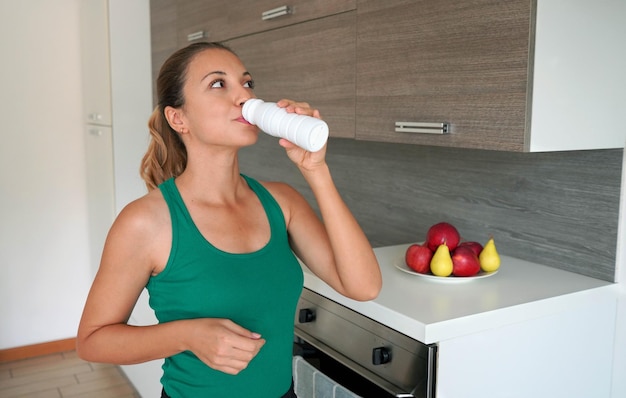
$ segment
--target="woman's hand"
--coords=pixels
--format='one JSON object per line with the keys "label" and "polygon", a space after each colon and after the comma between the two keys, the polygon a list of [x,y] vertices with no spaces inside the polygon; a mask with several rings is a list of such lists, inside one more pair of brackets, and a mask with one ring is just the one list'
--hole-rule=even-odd
{"label": "woman's hand", "polygon": [[237,374],[248,366],[249,362],[256,356],[265,343],[264,339],[257,333],[252,332],[227,319],[220,319],[207,318],[203,319],[196,319],[180,322],[189,322],[189,337],[185,339],[189,349],[201,360],[210,367],[228,374]]}
{"label": "woman's hand", "polygon": [[[316,152],[310,152],[303,149],[285,139],[280,138],[279,143],[282,147],[284,147],[289,158],[302,170],[312,171],[321,166],[325,165],[326,144],[323,148]],[[287,112],[310,116],[321,119],[319,110],[311,108],[309,104],[305,102],[298,102],[286,99],[283,99],[277,102],[278,106],[285,109]]]}

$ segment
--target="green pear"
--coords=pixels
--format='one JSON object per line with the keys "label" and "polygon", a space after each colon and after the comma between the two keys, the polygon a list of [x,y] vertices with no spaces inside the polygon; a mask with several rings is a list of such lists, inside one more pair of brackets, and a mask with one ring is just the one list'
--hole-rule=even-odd
{"label": "green pear", "polygon": [[480,264],[482,270],[486,272],[492,272],[497,271],[499,267],[501,262],[500,257],[496,249],[495,243],[493,238],[490,238],[488,242],[485,245],[479,256],[479,260]]}
{"label": "green pear", "polygon": [[432,258],[430,265],[431,272],[436,276],[447,277],[451,275],[453,270],[453,264],[449,249],[446,244],[440,244],[437,248]]}

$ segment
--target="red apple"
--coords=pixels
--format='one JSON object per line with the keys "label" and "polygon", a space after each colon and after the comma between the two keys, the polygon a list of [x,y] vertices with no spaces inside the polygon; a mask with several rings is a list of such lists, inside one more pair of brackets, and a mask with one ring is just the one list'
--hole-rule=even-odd
{"label": "red apple", "polygon": [[416,244],[412,244],[407,250],[405,255],[405,259],[407,266],[413,270],[419,273],[426,274],[430,273],[430,262],[433,256],[433,253],[428,247]]}
{"label": "red apple", "polygon": [[426,241],[430,250],[434,252],[440,244],[446,244],[451,252],[456,248],[460,240],[460,236],[458,230],[453,225],[446,222],[442,222],[432,225],[429,229],[426,236]]}
{"label": "red apple", "polygon": [[453,269],[452,274],[458,277],[467,277],[476,275],[480,270],[480,262],[478,257],[472,248],[467,246],[458,246],[452,254]]}
{"label": "red apple", "polygon": [[481,251],[483,250],[483,246],[478,242],[474,241],[464,241],[460,243],[457,247],[469,247],[474,251],[477,256],[479,256]]}

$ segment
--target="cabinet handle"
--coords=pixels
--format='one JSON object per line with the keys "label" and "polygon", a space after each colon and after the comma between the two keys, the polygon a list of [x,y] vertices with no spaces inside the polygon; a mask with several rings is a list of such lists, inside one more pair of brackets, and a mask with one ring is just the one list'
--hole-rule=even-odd
{"label": "cabinet handle", "polygon": [[102,120],[102,115],[98,113],[91,113],[88,115],[88,119],[94,121],[98,121]]}
{"label": "cabinet handle", "polygon": [[201,30],[201,31],[194,32],[187,35],[187,39],[189,43],[190,42],[208,37],[208,33],[204,31]]}
{"label": "cabinet handle", "polygon": [[102,136],[102,131],[99,129],[89,129],[89,133],[92,135],[97,136]]}
{"label": "cabinet handle", "polygon": [[267,20],[279,17],[285,15],[291,14],[292,11],[290,7],[286,5],[279,7],[266,11],[262,13],[262,20]]}
{"label": "cabinet handle", "polygon": [[437,134],[445,134],[449,133],[449,123],[438,123],[416,122],[395,122],[395,131],[398,132],[416,133]]}

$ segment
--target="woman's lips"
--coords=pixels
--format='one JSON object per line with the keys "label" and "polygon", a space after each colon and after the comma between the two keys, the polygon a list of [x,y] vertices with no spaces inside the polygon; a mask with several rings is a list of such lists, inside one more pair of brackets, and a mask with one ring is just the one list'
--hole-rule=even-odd
{"label": "woman's lips", "polygon": [[240,118],[235,119],[239,122],[250,125],[252,124],[250,123],[245,119],[242,117],[238,117]]}

